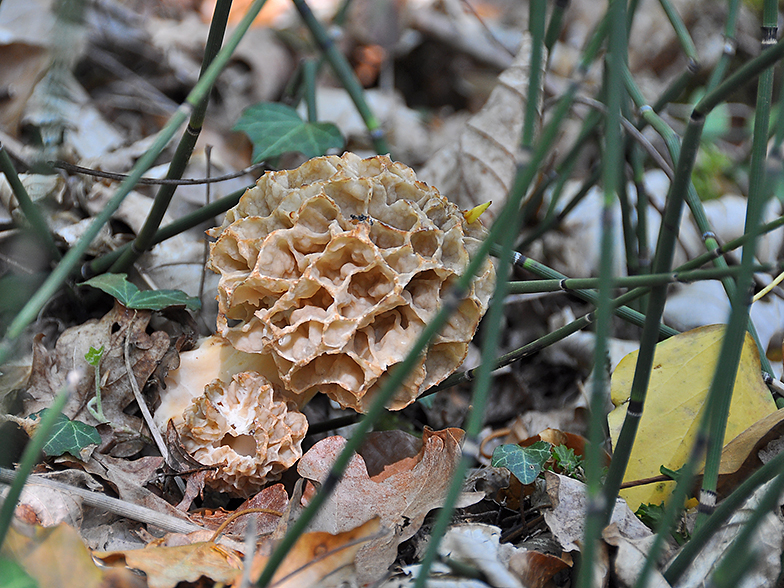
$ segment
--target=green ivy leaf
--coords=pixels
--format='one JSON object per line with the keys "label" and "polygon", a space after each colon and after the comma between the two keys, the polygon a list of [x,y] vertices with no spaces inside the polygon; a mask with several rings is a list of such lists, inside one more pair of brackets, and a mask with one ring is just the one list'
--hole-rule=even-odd
{"label": "green ivy leaf", "polygon": [[583,459],[582,456],[575,455],[574,450],[563,445],[560,445],[553,447],[552,455],[557,466],[567,475],[572,475],[582,464]]}
{"label": "green ivy leaf", "polygon": [[657,531],[664,514],[664,502],[658,505],[652,504],[641,504],[635,512],[634,514],[647,526],[654,531]]}
{"label": "green ivy leaf", "polygon": [[503,445],[496,448],[492,454],[491,465],[495,467],[506,467],[523,485],[532,483],[543,469],[544,465],[550,457],[552,445],[544,441],[539,441],[526,448],[513,444]]}
{"label": "green ivy leaf", "polygon": [[127,281],[127,274],[103,274],[92,278],[82,283],[101,290],[117,299],[122,304],[130,309],[143,310],[162,310],[169,307],[182,306],[194,311],[201,307],[201,301],[196,297],[192,297],[179,290],[151,290],[141,291],[133,284]]}
{"label": "green ivy leaf", "polygon": [[312,123],[303,121],[295,109],[284,104],[263,102],[247,108],[232,130],[246,133],[253,145],[253,162],[255,163],[290,152],[299,152],[308,158],[324,155],[330,148],[339,149],[343,148],[345,141],[337,127],[331,123]]}
{"label": "green ivy leaf", "polygon": [[88,351],[85,355],[85,359],[90,366],[96,367],[99,365],[104,353],[104,346],[102,345],[98,350],[91,345]]}
{"label": "green ivy leaf", "polygon": [[[101,438],[96,428],[80,421],[73,421],[64,415],[60,413],[49,437],[43,448],[43,452],[48,456],[59,456],[65,453],[78,457],[81,450],[90,445],[97,445],[101,443]],[[41,417],[48,408],[30,416]]]}

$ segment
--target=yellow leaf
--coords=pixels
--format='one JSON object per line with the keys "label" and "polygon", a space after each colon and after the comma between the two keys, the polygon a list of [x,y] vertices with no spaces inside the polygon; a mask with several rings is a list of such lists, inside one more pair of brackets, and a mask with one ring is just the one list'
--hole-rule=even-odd
{"label": "yellow leaf", "polygon": [[492,203],[492,201],[488,201],[473,208],[469,210],[462,211],[464,217],[469,224],[475,222],[487,209]]}
{"label": "yellow leaf", "polygon": [[[675,471],[682,466],[691,448],[718,357],[724,332],[724,325],[714,325],[696,329],[671,338],[657,345],[649,387],[641,420],[625,477],[624,482],[659,476],[661,464]],[[725,436],[724,444],[733,439],[759,420],[776,411],[776,405],[762,378],[758,352],[752,338],[746,334],[735,384]],[[612,376],[611,395],[613,403],[617,408],[607,415],[612,441],[616,443],[626,413],[638,352],[633,352],[623,359]],[[674,486],[674,482],[659,482],[621,490],[621,494],[634,511],[642,503],[659,504],[667,498]]]}

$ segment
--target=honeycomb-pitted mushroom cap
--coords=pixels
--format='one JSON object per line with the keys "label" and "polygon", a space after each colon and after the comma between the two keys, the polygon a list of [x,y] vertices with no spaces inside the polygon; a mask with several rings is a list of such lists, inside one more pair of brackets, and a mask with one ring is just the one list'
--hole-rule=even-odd
{"label": "honeycomb-pitted mushroom cap", "polygon": [[258,491],[269,481],[276,480],[302,456],[301,443],[308,429],[306,417],[272,387],[265,377],[255,372],[242,372],[233,376],[228,385],[217,379],[206,386],[203,395],[195,399],[183,414],[183,422],[177,426],[182,444],[196,460],[205,465],[218,465],[218,469],[206,477],[207,484],[219,491],[247,497]]}
{"label": "honeycomb-pitted mushroom cap", "polygon": [[[235,348],[246,352],[271,354],[287,391],[298,394],[321,390],[345,407],[366,411],[387,370],[402,360],[429,320],[437,313],[450,287],[464,271],[486,233],[480,222],[468,223],[459,209],[431,187],[417,180],[411,169],[384,156],[363,159],[350,153],[312,159],[293,171],[267,172],[227,215],[222,225],[209,233],[218,240],[212,244],[209,267],[220,275],[218,330]],[[459,306],[388,407],[399,410],[412,402],[421,392],[444,379],[461,364],[493,289],[495,274],[492,263],[486,260]]]}

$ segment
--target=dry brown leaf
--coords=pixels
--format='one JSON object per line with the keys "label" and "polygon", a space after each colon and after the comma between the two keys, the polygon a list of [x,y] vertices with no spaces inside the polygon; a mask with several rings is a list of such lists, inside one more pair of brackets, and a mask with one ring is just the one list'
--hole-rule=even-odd
{"label": "dry brown leaf", "polygon": [[[337,586],[344,580],[361,547],[378,535],[381,525],[377,516],[362,525],[341,533],[314,532],[306,533],[297,541],[274,575],[270,588],[301,588]],[[254,560],[251,571],[251,577],[257,581],[268,559],[267,555],[258,554]],[[239,584],[238,578],[233,585],[236,588]]]}
{"label": "dry brown leaf", "polygon": [[[613,567],[616,575],[622,586],[634,586],[637,579],[647,557],[648,552],[654,539],[653,535],[639,539],[630,539],[620,533],[616,524],[612,523],[603,530],[602,537],[606,543],[617,548],[614,558]],[[670,584],[664,579],[660,571],[654,568],[651,572],[646,586],[650,588],[670,588]],[[666,546],[664,556],[660,557],[660,562],[669,558],[669,552],[673,551]]]}
{"label": "dry brown leaf", "polygon": [[509,569],[519,576],[526,588],[545,588],[552,585],[553,576],[562,570],[572,565],[570,561],[554,555],[532,551],[520,551],[511,555],[508,564]]}
{"label": "dry brown leaf", "polygon": [[127,570],[103,570],[95,565],[90,554],[76,531],[65,523],[48,529],[38,527],[24,526],[24,534],[11,527],[3,545],[2,555],[11,558],[21,565],[36,582],[39,588],[98,588],[102,586],[112,586],[116,588],[145,588],[144,580]]}
{"label": "dry brown leaf", "polygon": [[[718,531],[713,535],[678,581],[677,588],[703,588],[706,584],[706,578],[710,578],[718,565],[724,558],[735,542],[748,520],[759,507],[761,499],[769,488],[770,482],[758,488]],[[751,588],[775,586],[781,570],[781,556],[784,543],[784,522],[777,508],[763,516],[756,530],[748,540],[748,545],[752,546],[757,556],[745,574],[742,581],[738,583],[739,588]]]}
{"label": "dry brown leaf", "polygon": [[156,473],[163,465],[163,457],[150,456],[131,461],[100,454],[94,453],[91,459],[83,465],[86,471],[101,477],[113,486],[122,500],[143,506],[185,520],[189,520],[185,514],[145,487],[148,482],[154,479]]}
{"label": "dry brown leaf", "polygon": [[[579,544],[583,541],[586,507],[585,484],[569,477],[547,471],[544,473],[547,486],[546,491],[551,500],[552,508],[544,513],[545,521],[566,552],[579,550]],[[632,512],[622,498],[617,498],[610,523],[616,523],[623,536],[633,539],[637,539],[651,535],[651,530],[642,523]]]}
{"label": "dry brown leaf", "polygon": [[518,161],[518,154],[529,83],[531,44],[530,36],[526,34],[516,57],[511,66],[499,75],[497,87],[493,91],[482,109],[468,120],[460,136],[457,148],[447,147],[435,153],[418,174],[419,179],[434,186],[462,208],[469,209],[488,201],[494,202],[486,215],[494,219],[503,206],[514,177]]}
{"label": "dry brown leaf", "polygon": [[65,523],[77,529],[81,524],[83,516],[82,507],[82,500],[78,497],[53,488],[34,484],[26,484],[21,495],[15,511],[15,517],[31,525],[39,525],[43,527],[51,527],[61,523]]}
{"label": "dry brown leaf", "polygon": [[[234,512],[257,508],[262,508],[281,513],[286,511],[288,503],[288,496],[283,485],[279,483],[265,488],[258,493],[241,504]],[[277,527],[281,517],[270,513],[250,513],[236,519],[228,525],[224,531],[225,535],[238,535],[243,536],[248,523],[252,518],[256,518],[256,535],[264,535],[272,533]],[[232,513],[221,509],[213,511],[199,511],[191,514],[192,520],[208,529],[216,530]]]}
{"label": "dry brown leaf", "polygon": [[216,582],[231,583],[243,567],[241,555],[228,547],[210,542],[199,542],[185,545],[169,547],[146,547],[142,549],[110,552],[93,552],[94,557],[99,558],[105,565],[120,566],[125,565],[130,568],[142,570],[147,574],[147,583],[150,588],[173,588],[180,582],[195,582],[203,576]]}
{"label": "dry brown leaf", "polygon": [[758,451],[784,432],[784,409],[780,409],[760,420],[741,433],[726,445],[722,452],[719,475],[718,491],[721,496],[727,496],[754,471],[763,465],[758,456]]}
{"label": "dry brown leaf", "polygon": [[[464,432],[453,428],[435,432],[426,428],[421,441],[401,431],[378,432],[369,434],[365,449],[352,458],[341,481],[312,524],[310,529],[335,533],[347,531],[378,515],[384,527],[390,529],[393,533],[372,541],[360,550],[356,561],[357,573],[361,582],[374,582],[385,574],[388,567],[396,558],[398,545],[412,536],[419,528],[428,512],[441,505],[453,472],[461,456],[460,445]],[[336,458],[345,445],[346,439],[335,436],[320,441],[303,456],[298,465],[299,474],[312,481],[324,482]],[[315,486],[309,482],[303,497],[304,502],[317,491]]]}
{"label": "dry brown leaf", "polygon": [[75,393],[69,399],[63,411],[66,416],[93,425],[98,423],[86,409],[87,402],[95,395],[93,368],[83,359],[90,347],[99,348],[104,345],[104,353],[100,365],[103,412],[114,428],[137,432],[141,427],[140,419],[123,411],[135,400],[124,362],[124,345],[127,334],[131,337],[129,353],[131,365],[139,388],[143,388],[170,346],[169,336],[165,331],[146,332],[151,315],[150,311],[133,311],[118,304],[99,321],[93,320],[66,330],[58,339],[54,352],[46,351],[39,336],[34,342],[32,371],[28,386],[25,410],[27,415],[49,406],[56,392],[63,387],[68,371],[79,370],[84,374]]}

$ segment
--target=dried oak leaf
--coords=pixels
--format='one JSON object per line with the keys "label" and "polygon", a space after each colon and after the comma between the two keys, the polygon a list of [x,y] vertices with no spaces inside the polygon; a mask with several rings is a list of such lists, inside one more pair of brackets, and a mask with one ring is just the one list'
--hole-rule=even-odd
{"label": "dried oak leaf", "polygon": [[[359,526],[341,533],[313,532],[306,533],[301,536],[281,564],[275,574],[270,585],[276,588],[331,588],[345,585],[343,581],[348,581],[349,585],[354,585],[350,578],[357,553],[366,542],[378,536],[381,525],[377,516]],[[268,554],[260,552],[254,559],[251,569],[251,578],[256,582],[268,560]],[[240,578],[236,578],[232,588],[240,588]],[[270,544],[265,545],[268,549]]]}
{"label": "dried oak leaf", "polygon": [[126,565],[130,568],[146,572],[148,588],[173,588],[181,582],[196,582],[203,576],[220,583],[229,583],[241,572],[243,567],[241,554],[228,547],[210,542],[200,542],[183,545],[158,547],[154,546],[141,549],[110,552],[93,552],[93,556],[99,559],[106,565],[115,566]]}
{"label": "dried oak leaf", "polygon": [[[441,506],[454,470],[461,457],[460,445],[464,432],[456,428],[434,431],[426,428],[421,440],[401,431],[394,431],[370,433],[360,454],[353,456],[342,479],[311,525],[312,530],[339,533],[356,527],[377,515],[381,518],[381,524],[392,532],[370,542],[361,548],[356,559],[357,574],[361,583],[374,582],[381,578],[396,558],[398,545],[415,534],[429,511]],[[325,480],[335,459],[347,442],[343,437],[333,436],[318,442],[303,456],[298,465],[298,473],[309,480],[302,501],[308,501],[317,490],[313,482],[321,483]]]}
{"label": "dried oak leaf", "polygon": [[480,111],[468,120],[455,145],[451,144],[435,153],[428,161],[419,174],[420,179],[436,187],[463,208],[468,209],[489,201],[493,203],[488,212],[491,217],[497,216],[503,206],[514,179],[519,159],[519,146],[527,100],[531,63],[531,38],[526,35],[512,64],[499,75],[497,85]]}
{"label": "dried oak leaf", "polygon": [[185,520],[189,520],[185,514],[146,487],[147,483],[155,479],[157,473],[163,465],[163,457],[149,456],[134,460],[120,459],[95,452],[89,461],[83,464],[84,469],[90,473],[100,477],[111,485],[122,500],[143,506]]}
{"label": "dried oak leaf", "polygon": [[85,355],[91,347],[104,349],[100,365],[102,400],[104,414],[114,428],[139,431],[142,425],[141,419],[123,412],[135,400],[125,364],[124,347],[126,337],[130,337],[129,358],[138,385],[141,390],[171,345],[168,334],[162,331],[146,333],[151,315],[150,311],[134,311],[116,303],[113,309],[99,320],[92,320],[66,330],[59,338],[53,351],[46,350],[39,335],[34,342],[32,371],[23,408],[28,415],[50,406],[54,396],[65,384],[67,374],[73,370],[80,370],[83,375],[74,394],[70,397],[63,411],[66,416],[93,425],[99,424],[86,408],[87,402],[95,396],[94,368],[87,363]]}
{"label": "dried oak leaf", "polygon": [[[579,544],[583,541],[586,506],[586,487],[584,483],[566,476],[547,471],[544,474],[546,482],[546,490],[552,505],[552,510],[545,511],[544,515],[545,521],[565,551],[580,551]],[[638,539],[649,536],[653,533],[636,517],[622,498],[617,498],[612,514],[611,523],[615,523],[620,533],[630,539]]]}
{"label": "dried oak leaf", "polygon": [[[350,152],[341,156],[313,158],[297,169],[266,173],[226,215],[223,225],[209,232],[218,239],[211,247],[209,267],[221,275],[218,290],[218,332],[240,351],[271,355],[286,390],[307,400],[320,390],[345,407],[366,412],[390,367],[402,362],[414,342],[444,304],[448,293],[476,254],[486,233],[480,222],[468,223],[459,209],[436,190],[417,180],[413,170],[384,156],[363,159]],[[487,307],[496,277],[492,263],[486,259],[452,315],[388,405],[394,411],[412,403],[421,392],[450,375],[464,360],[479,321]]]}
{"label": "dried oak leaf", "polygon": [[236,508],[234,512],[229,512],[223,509],[211,510],[200,509],[190,515],[193,522],[213,531],[219,527],[230,515],[250,509],[260,508],[267,509],[271,512],[258,512],[245,514],[232,521],[224,530],[223,534],[243,537],[249,521],[255,518],[256,522],[256,534],[260,536],[270,534],[277,528],[281,517],[273,512],[283,513],[287,510],[289,500],[283,484],[278,483],[265,488]]}
{"label": "dried oak leaf", "polygon": [[105,570],[95,565],[89,551],[82,541],[76,530],[64,523],[47,529],[39,527],[26,526],[24,534],[11,527],[2,548],[2,556],[7,557],[20,564],[35,581],[37,588],[98,588],[111,586],[115,588],[144,588],[145,584],[143,580],[128,570]]}

